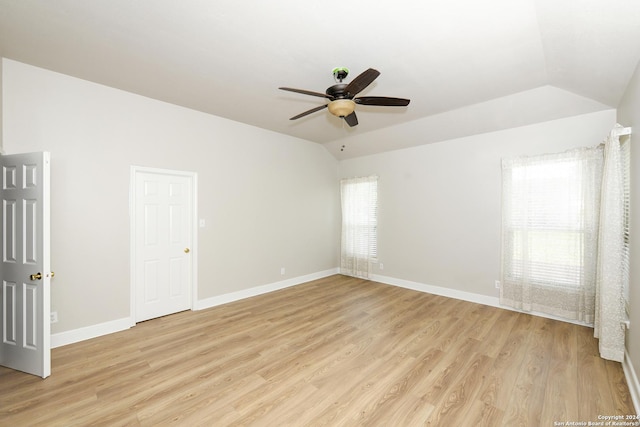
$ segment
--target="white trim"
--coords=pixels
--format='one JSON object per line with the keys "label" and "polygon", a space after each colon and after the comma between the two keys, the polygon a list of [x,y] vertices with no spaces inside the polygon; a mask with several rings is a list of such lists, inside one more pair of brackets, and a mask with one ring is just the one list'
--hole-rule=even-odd
{"label": "white trim", "polygon": [[[339,268],[334,268],[265,285],[206,299],[201,301],[196,301],[193,310],[200,310],[270,292],[294,286],[333,275],[339,274]],[[120,319],[51,335],[51,347],[54,348],[126,330],[135,325],[135,320],[131,317]]]}
{"label": "white trim", "polygon": [[400,279],[375,274],[370,276],[370,280],[390,285],[418,291],[447,297],[485,305],[532,315],[589,327],[594,327],[583,322],[567,319],[543,313],[532,311],[532,312],[517,310],[511,307],[504,306],[499,303],[499,298],[485,295],[479,294],[443,287],[436,286]]}
{"label": "white trim", "polygon": [[109,334],[129,329],[132,324],[132,319],[129,317],[89,326],[72,330],[54,334],[51,335],[51,348],[61,347],[67,345]]}
{"label": "white trim", "polygon": [[136,311],[135,304],[135,285],[136,281],[135,264],[135,221],[136,223],[135,207],[136,189],[135,191],[136,173],[138,172],[138,168],[132,165],[130,168],[129,193],[129,225],[130,243],[129,247],[130,259],[130,263],[129,267],[130,271],[130,327],[135,325],[135,315]]}
{"label": "white trim", "polygon": [[326,270],[273,283],[259,286],[235,292],[225,294],[208,298],[197,302],[193,310],[201,310],[240,300],[283,289],[326,277],[337,274],[339,274],[339,268],[335,268]]}
{"label": "white trim", "polygon": [[194,309],[198,300],[198,267],[198,256],[199,252],[198,245],[199,221],[198,206],[198,176],[197,172],[193,172],[191,183],[191,196],[192,218],[192,233],[191,240],[192,254],[191,261],[192,275],[191,279],[192,285],[191,295],[192,299],[191,308]]}
{"label": "white trim", "polygon": [[636,414],[640,413],[640,384],[634,368],[631,361],[630,356],[627,349],[625,347],[625,356],[622,365],[625,376],[626,381],[630,392],[633,404]]}
{"label": "white trim", "polygon": [[129,318],[131,322],[130,326],[134,326],[136,322],[136,317],[135,260],[135,233],[136,217],[135,213],[136,191],[135,186],[137,173],[148,173],[164,175],[172,175],[190,178],[191,190],[189,197],[190,205],[190,209],[192,209],[191,228],[191,287],[190,291],[191,295],[191,309],[194,310],[197,303],[198,277],[198,179],[197,172],[171,170],[131,165],[130,170],[129,205],[130,227],[130,316]]}
{"label": "white trim", "polygon": [[436,286],[385,276],[374,274],[370,276],[370,280],[399,287],[452,298],[496,307],[500,307],[498,298],[448,288]]}

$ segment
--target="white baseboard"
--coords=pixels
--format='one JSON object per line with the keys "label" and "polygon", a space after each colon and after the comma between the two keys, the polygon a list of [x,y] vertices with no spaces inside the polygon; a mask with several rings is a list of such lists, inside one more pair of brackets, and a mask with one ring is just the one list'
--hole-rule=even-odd
{"label": "white baseboard", "polygon": [[[247,289],[204,299],[196,302],[192,310],[201,310],[294,286],[340,273],[339,267],[331,269]],[[377,282],[423,292],[510,310],[518,311],[499,304],[499,298],[442,287],[424,284],[416,282],[379,275],[371,275],[370,279]],[[51,347],[54,348],[113,333],[128,329],[136,324],[131,317],[120,319],[51,335]],[[522,312],[525,313],[563,321],[567,320],[537,312]],[[584,325],[582,322],[569,322]]]}
{"label": "white baseboard", "polygon": [[531,312],[519,310],[506,306],[500,304],[499,297],[495,297],[448,288],[430,285],[386,276],[376,275],[371,275],[370,280],[399,287],[437,295],[485,305],[536,316],[557,320],[589,327],[594,327],[583,322],[566,319],[544,313],[532,311]]}
{"label": "white baseboard", "polygon": [[503,308],[499,303],[499,298],[447,288],[420,283],[386,276],[376,275],[371,275],[370,279],[377,282],[418,291],[452,298],[481,304],[491,306]]}
{"label": "white baseboard", "polygon": [[279,290],[294,286],[333,275],[339,274],[339,269],[335,268],[327,270],[293,278],[269,284],[259,286],[239,291],[208,298],[197,301],[194,310],[201,310],[263,294]]}
{"label": "white baseboard", "polygon": [[51,335],[51,348],[59,347],[113,333],[129,329],[134,323],[130,317],[120,319],[99,324],[63,332],[54,334]]}
{"label": "white baseboard", "polygon": [[[290,287],[336,274],[339,274],[339,268],[336,268],[327,270],[293,278],[240,291],[209,298],[197,301],[192,310],[200,310],[270,292]],[[136,324],[132,318],[128,317],[99,324],[53,334],[51,336],[51,348],[55,348],[129,329]]]}
{"label": "white baseboard", "polygon": [[627,349],[625,349],[625,356],[622,365],[625,376],[626,381],[630,392],[633,404],[636,414],[639,414],[640,406],[640,383],[638,382],[638,378],[635,372],[636,372],[633,366]]}

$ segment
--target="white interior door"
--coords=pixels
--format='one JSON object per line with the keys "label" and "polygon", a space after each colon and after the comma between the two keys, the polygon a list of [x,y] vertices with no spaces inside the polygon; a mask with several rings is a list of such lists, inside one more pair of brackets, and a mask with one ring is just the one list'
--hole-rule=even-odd
{"label": "white interior door", "polygon": [[135,321],[138,322],[193,308],[191,301],[193,279],[194,235],[193,230],[195,205],[194,184],[195,176],[189,173],[143,169],[134,169],[133,174],[134,205],[133,212],[133,231],[134,277]]}
{"label": "white interior door", "polygon": [[0,156],[2,171],[2,239],[2,259],[1,321],[0,365],[46,378],[50,374],[50,286],[49,233],[49,152]]}

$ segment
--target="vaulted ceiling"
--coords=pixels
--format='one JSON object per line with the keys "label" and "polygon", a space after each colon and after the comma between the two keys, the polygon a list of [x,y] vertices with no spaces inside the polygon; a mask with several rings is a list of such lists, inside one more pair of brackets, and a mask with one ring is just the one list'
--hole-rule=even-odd
{"label": "vaulted ceiling", "polygon": [[[248,1],[180,0],[0,0],[0,56],[244,123],[323,144],[339,158],[350,157],[607,109],[616,107],[640,58],[640,0],[450,0],[441,2],[412,0],[327,2],[296,0]],[[288,118],[326,102],[323,98],[281,91],[277,87],[286,86],[322,92],[334,83],[332,68],[340,66],[352,70],[346,82],[371,66],[382,73],[361,95],[411,98],[409,107],[356,106],[360,125],[351,128],[324,110],[292,122]],[[338,150],[346,144],[350,150]]]}

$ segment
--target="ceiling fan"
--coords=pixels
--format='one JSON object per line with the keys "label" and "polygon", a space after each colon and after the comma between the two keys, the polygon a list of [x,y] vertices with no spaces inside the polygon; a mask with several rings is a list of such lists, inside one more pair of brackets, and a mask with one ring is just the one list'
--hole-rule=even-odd
{"label": "ceiling fan", "polygon": [[347,124],[352,127],[358,125],[358,120],[355,111],[356,104],[375,106],[408,106],[410,99],[373,96],[354,97],[371,84],[380,74],[376,69],[370,68],[360,74],[347,84],[343,83],[349,72],[348,68],[340,67],[333,70],[334,78],[338,83],[328,88],[325,93],[311,91],[286,87],[281,87],[278,89],[329,99],[329,103],[316,107],[290,118],[290,120],[295,120],[321,110],[327,107],[331,114],[344,119]]}

